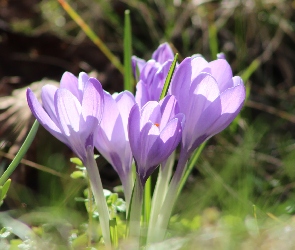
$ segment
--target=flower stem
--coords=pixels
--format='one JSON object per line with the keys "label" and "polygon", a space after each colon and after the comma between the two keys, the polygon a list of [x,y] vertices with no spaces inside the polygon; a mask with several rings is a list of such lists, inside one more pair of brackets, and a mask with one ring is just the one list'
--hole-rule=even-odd
{"label": "flower stem", "polygon": [[153,230],[154,230],[158,215],[168,189],[169,182],[172,174],[172,170],[175,158],[175,150],[168,159],[164,162],[161,165],[159,172],[155,189],[153,195],[151,212],[149,225],[148,229],[147,242],[149,244],[150,235],[152,235]]}
{"label": "flower stem", "polygon": [[133,239],[137,247],[139,248],[140,230],[140,225],[142,208],[143,198],[143,185],[140,180],[139,176],[137,176],[135,183],[134,192],[132,197],[130,213],[129,228],[129,237]]}
{"label": "flower stem", "polygon": [[109,224],[110,218],[108,208],[105,197],[103,192],[103,188],[100,176],[96,162],[94,159],[93,147],[88,145],[87,150],[87,155],[84,164],[87,170],[89,179],[90,181],[91,187],[99,214],[99,218],[101,226],[104,241],[106,245],[107,246],[111,246],[110,230],[110,226]]}
{"label": "flower stem", "polygon": [[173,209],[173,208],[178,196],[178,191],[180,184],[180,182],[184,173],[186,168],[186,164],[189,156],[186,151],[182,150],[181,151],[176,170],[172,179],[169,186],[168,190],[156,221],[156,225],[155,226],[151,232],[149,243],[157,242],[162,240],[164,239],[169,222]]}

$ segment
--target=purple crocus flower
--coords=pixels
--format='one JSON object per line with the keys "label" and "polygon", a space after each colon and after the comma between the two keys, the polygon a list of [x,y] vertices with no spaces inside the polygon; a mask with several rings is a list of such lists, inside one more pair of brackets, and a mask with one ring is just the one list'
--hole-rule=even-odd
{"label": "purple crocus flower", "polygon": [[42,89],[41,97],[43,105],[43,108],[36,97],[30,89],[27,90],[27,98],[30,109],[40,124],[54,136],[72,149],[83,162],[86,158],[86,149],[89,144],[93,147],[93,135],[102,117],[103,107],[103,92],[101,84],[94,78],[89,78],[86,73],[80,73],[79,79],[67,71],[62,77],[59,88],[52,85],[45,85]]}
{"label": "purple crocus flower", "polygon": [[172,63],[172,60],[167,61],[167,62],[160,66],[156,61],[151,60],[146,63],[146,64],[143,68],[140,80],[139,81],[136,86],[136,90],[135,99],[141,108],[142,107],[149,101],[157,101],[159,100],[168,72]]}
{"label": "purple crocus flower", "polygon": [[[160,45],[159,46],[153,53],[151,59],[157,62],[161,65],[165,63],[166,61],[175,59],[174,58],[174,54],[169,44],[168,43],[164,43]],[[137,80],[140,77],[138,76],[137,75],[137,67],[139,71],[139,73],[141,73],[144,66],[145,66],[146,62],[144,59],[139,58],[135,56],[132,56],[132,65],[133,73]]]}
{"label": "purple crocus flower", "polygon": [[107,245],[111,245],[109,226],[109,213],[103,191],[101,180],[97,166],[94,160],[94,134],[98,125],[102,118],[103,109],[104,105],[103,90],[99,81],[94,78],[89,78],[86,73],[80,73],[78,79],[70,73],[67,72],[63,74],[60,84],[60,88],[50,85],[45,85],[42,89],[41,97],[43,106],[39,102],[36,97],[30,89],[27,90],[27,98],[30,109],[40,124],[54,136],[61,141],[70,147],[77,155],[81,159],[87,170],[93,192],[100,217],[100,221],[104,240]]}
{"label": "purple crocus flower", "polygon": [[208,63],[203,57],[195,57],[193,58],[186,58],[177,68],[172,79],[170,89],[170,93],[176,96],[180,107],[180,111],[186,115],[186,122],[183,130],[182,147],[191,153],[203,142],[212,136],[220,132],[230,124],[240,111],[245,99],[245,88],[242,79],[237,76],[233,77],[231,68],[225,59],[219,59]]}
{"label": "purple crocus flower", "polygon": [[182,61],[176,70],[172,79],[169,92],[175,95],[179,103],[180,111],[185,114],[186,120],[183,130],[182,136],[181,149],[176,170],[169,186],[166,196],[156,219],[157,223],[149,233],[148,238],[148,242],[153,242],[163,240],[176,199],[176,193],[178,193],[182,177],[186,169],[186,164],[193,151],[203,142],[224,129],[230,124],[240,111],[245,99],[245,88],[242,79],[237,76],[233,77],[231,68],[225,59],[219,59],[209,63],[201,56],[187,58]]}
{"label": "purple crocus flower", "polygon": [[100,125],[95,138],[95,147],[114,168],[120,177],[124,190],[125,197],[128,205],[130,199],[133,185],[132,184],[131,172],[132,160],[133,159],[129,141],[127,127],[129,114],[131,109],[135,103],[134,96],[129,91],[125,91],[118,94],[111,95],[107,92],[104,91],[104,107],[105,111]]}
{"label": "purple crocus flower", "polygon": [[171,95],[166,97],[159,102],[153,101],[148,102],[141,110],[138,105],[134,105],[130,112],[128,128],[131,149],[136,162],[136,170],[142,184],[143,186],[147,179],[161,162],[167,159],[169,156],[175,149],[181,140],[182,128],[184,121],[184,115],[179,112],[179,108],[176,100],[174,96]]}

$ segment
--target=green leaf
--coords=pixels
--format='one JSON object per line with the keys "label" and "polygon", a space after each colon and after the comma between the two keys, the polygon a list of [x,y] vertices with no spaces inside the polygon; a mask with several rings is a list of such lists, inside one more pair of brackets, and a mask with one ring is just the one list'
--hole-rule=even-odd
{"label": "green leaf", "polygon": [[38,121],[36,119],[27,137],[24,142],[19,151],[11,163],[3,174],[0,178],[0,185],[4,185],[4,184],[8,179],[14,171],[22,159],[29,148],[37,132],[39,125]]}
{"label": "green leaf", "polygon": [[169,70],[168,74],[166,78],[165,83],[163,87],[162,92],[160,98],[160,100],[164,98],[166,95],[168,91],[172,77],[176,66],[178,55],[178,54],[177,52],[172,63]]}
{"label": "green leaf", "polygon": [[11,179],[8,179],[4,184],[4,185],[0,187],[1,192],[0,193],[0,201],[1,201],[5,198],[8,191],[11,183]]}
{"label": "green leaf", "polygon": [[129,91],[133,93],[133,87],[132,68],[131,60],[132,52],[132,45],[131,28],[130,15],[130,11],[125,9],[124,33],[124,89]]}

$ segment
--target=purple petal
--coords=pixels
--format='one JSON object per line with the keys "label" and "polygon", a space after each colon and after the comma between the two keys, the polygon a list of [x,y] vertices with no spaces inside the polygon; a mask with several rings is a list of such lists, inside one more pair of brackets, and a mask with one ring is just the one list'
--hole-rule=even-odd
{"label": "purple petal", "polygon": [[221,107],[221,114],[215,122],[214,125],[209,128],[207,133],[211,135],[212,136],[222,131],[223,130],[233,121],[240,111],[243,105],[245,99],[245,95],[246,95],[244,86],[242,84],[235,87],[229,89],[223,92],[220,97]]}
{"label": "purple petal", "polygon": [[148,158],[150,166],[147,170],[147,176],[149,176],[155,170],[157,166],[171,155],[171,154],[175,149],[181,140],[182,128],[180,121],[177,119],[172,119],[167,125],[157,138],[156,140],[150,148],[148,154]]}
{"label": "purple petal", "polygon": [[131,109],[128,121],[128,133],[130,145],[133,155],[139,155],[141,150],[140,147],[140,140],[139,142],[140,134],[140,112],[138,104],[135,104]]}
{"label": "purple petal", "polygon": [[49,84],[42,87],[41,96],[43,106],[45,110],[55,124],[58,124],[55,107],[54,104],[54,98],[57,88],[56,86],[50,85]]}
{"label": "purple petal", "polygon": [[140,76],[141,81],[142,80],[148,85],[152,84],[153,80],[155,74],[161,66],[160,64],[153,60],[148,60],[142,69]]}
{"label": "purple petal", "polygon": [[148,89],[145,83],[141,80],[137,83],[136,88],[136,90],[135,99],[137,103],[138,103],[140,107],[143,107],[150,99],[148,93]]}
{"label": "purple petal", "polygon": [[161,113],[162,115],[160,125],[160,130],[162,130],[166,125],[175,115],[179,113],[179,107],[176,99],[175,96],[171,95],[169,95],[162,99],[159,104],[161,107]]}
{"label": "purple petal", "polygon": [[77,97],[80,102],[82,97],[82,96],[78,88],[78,81],[77,77],[73,75],[73,74],[69,72],[65,72],[62,77],[60,83],[60,88],[64,88],[70,91],[73,95]]}
{"label": "purple petal", "polygon": [[231,68],[227,61],[223,59],[217,59],[219,60],[215,60],[209,63],[209,65],[211,69],[211,73],[218,83],[218,85],[221,93],[222,92],[231,87],[232,87],[232,77],[233,77]]}
{"label": "purple petal", "polygon": [[160,124],[161,115],[160,106],[158,102],[154,101],[150,101],[146,103],[141,110],[141,117],[140,128],[141,128],[149,121],[153,122],[153,124]]}
{"label": "purple petal", "polygon": [[[55,104],[57,108],[57,115],[60,122],[60,125],[63,132],[66,135],[71,148],[77,154],[80,159],[85,160],[86,154],[86,150],[85,145],[90,137],[93,133],[93,131],[87,134],[82,134],[80,131],[80,125],[81,105],[76,97],[72,95],[72,93],[66,89],[57,89],[55,97]],[[93,141],[92,144],[93,146]]]}
{"label": "purple petal", "polygon": [[139,137],[140,147],[140,151],[137,155],[133,153],[135,159],[137,163],[137,167],[138,171],[143,178],[146,176],[146,173],[151,166],[152,168],[151,161],[150,151],[153,146],[154,148],[161,145],[158,144],[154,145],[156,141],[160,134],[159,129],[157,126],[150,122],[147,122],[143,127],[140,133],[140,139]]}
{"label": "purple petal", "polygon": [[150,86],[149,90],[148,90],[150,94],[150,100],[154,101],[158,101],[160,97],[163,87],[169,71],[172,61],[170,60],[168,61],[166,61],[157,71],[154,76],[153,81]]}
{"label": "purple petal", "polygon": [[168,60],[173,60],[174,58],[174,54],[169,44],[168,43],[164,43],[160,45],[154,53],[153,52],[152,59],[153,59],[161,64],[165,63]]}
{"label": "purple petal", "polygon": [[139,72],[139,74],[142,70],[142,69],[144,66],[146,62],[146,61],[142,59],[135,56],[132,56],[131,61],[132,59],[132,66],[133,74],[137,80],[138,78],[139,80],[139,75],[137,75],[137,67]]}
{"label": "purple petal", "polygon": [[76,97],[72,95],[72,93],[66,89],[59,89],[56,91],[55,100],[55,104],[57,108],[57,115],[60,122],[61,127],[66,136],[70,136],[70,129],[76,132],[78,132],[80,128],[79,125],[81,110],[81,105]]}
{"label": "purple petal", "polygon": [[66,139],[61,132],[57,124],[55,124],[45,111],[41,105],[32,91],[28,87],[27,92],[27,98],[28,104],[33,114],[40,124],[49,132],[55,137],[59,140],[66,144],[68,144]]}
{"label": "purple petal", "polygon": [[[84,87],[85,89],[86,84],[88,81],[90,77],[84,72],[80,72],[78,78],[78,88],[80,91],[80,93],[83,93],[84,91]],[[97,79],[93,78],[91,79],[95,79],[95,80]]]}
{"label": "purple petal", "polygon": [[208,68],[208,63],[204,58],[200,57],[196,57],[192,58],[188,57],[183,60],[176,69],[174,75],[173,75],[170,87],[170,93],[176,96],[177,101],[178,100],[180,107],[182,102],[186,103],[189,97],[189,91],[191,83],[198,75],[201,71],[202,72]]}
{"label": "purple petal", "polygon": [[135,99],[132,93],[128,91],[123,91],[125,92],[121,92],[115,99],[116,103],[117,101],[117,106],[119,110],[121,116],[126,137],[126,140],[128,140],[128,134],[127,130],[128,120],[131,108],[133,107],[135,103]]}

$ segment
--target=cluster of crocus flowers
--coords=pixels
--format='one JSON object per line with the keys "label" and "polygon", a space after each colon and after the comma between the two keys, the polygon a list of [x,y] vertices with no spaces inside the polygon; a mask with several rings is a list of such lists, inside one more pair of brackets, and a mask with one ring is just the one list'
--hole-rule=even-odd
{"label": "cluster of crocus flowers", "polygon": [[[163,239],[175,201],[181,179],[186,169],[187,162],[194,151],[203,142],[224,129],[229,125],[241,110],[245,97],[245,88],[240,77],[233,77],[231,68],[225,59],[221,56],[216,61],[208,62],[201,56],[189,57],[185,59],[176,67],[167,96],[159,100],[166,77],[174,57],[173,53],[169,45],[165,42],[155,51],[151,60],[147,61],[134,57],[132,58],[134,74],[138,78],[137,89],[135,96],[127,91],[112,95],[102,90],[101,84],[96,79],[88,77],[86,73],[80,73],[79,79],[69,73],[65,73],[61,79],[60,88],[47,85],[42,90],[42,106],[29,88],[27,94],[29,107],[36,118],[51,134],[71,148],[82,160],[89,174],[92,190],[98,206],[101,220],[102,227],[107,229],[109,224],[106,204],[103,200],[101,180],[93,156],[94,146],[107,159],[117,172],[123,185],[127,205],[131,204],[130,211],[130,235],[135,238],[139,237],[142,197],[146,181],[156,168],[161,164],[165,166],[168,158],[180,144],[180,153],[176,170],[166,191],[162,192],[161,199],[152,215],[147,237],[148,244]],[[135,186],[131,170],[133,158],[135,160],[136,172]],[[103,234],[105,242],[109,243],[109,233],[104,229]]]}

